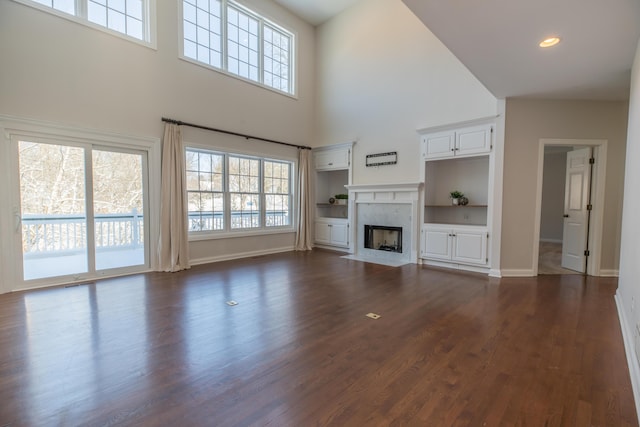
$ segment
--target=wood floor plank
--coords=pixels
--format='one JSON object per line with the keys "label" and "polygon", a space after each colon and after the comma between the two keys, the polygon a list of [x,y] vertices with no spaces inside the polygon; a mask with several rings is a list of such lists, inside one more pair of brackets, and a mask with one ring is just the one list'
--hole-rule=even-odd
{"label": "wood floor plank", "polygon": [[[396,268],[343,259],[334,253],[316,250],[310,253],[288,253],[199,266],[179,273],[151,273],[101,281],[71,288],[54,288],[0,295],[0,426],[66,425],[225,426],[527,426],[638,425],[614,299],[617,282],[614,278],[586,278],[579,275],[497,279],[478,274],[411,265]],[[382,316],[377,321],[364,316],[371,311]],[[240,303],[232,307],[226,304],[230,299]]]}

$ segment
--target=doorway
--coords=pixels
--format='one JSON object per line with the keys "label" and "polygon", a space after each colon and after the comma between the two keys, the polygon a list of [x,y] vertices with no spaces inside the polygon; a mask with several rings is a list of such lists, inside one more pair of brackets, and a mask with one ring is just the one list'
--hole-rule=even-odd
{"label": "doorway", "polygon": [[12,140],[12,150],[16,159],[17,171],[14,207],[16,230],[15,248],[22,280],[19,289],[44,286],[54,283],[78,281],[106,275],[146,270],[149,264],[148,225],[145,216],[147,210],[147,152],[97,145],[86,142],[59,140],[40,137],[14,136]]}
{"label": "doorway", "polygon": [[[600,244],[602,233],[602,223],[603,205],[598,202],[604,200],[604,183],[606,159],[606,140],[541,139],[539,149],[538,176],[538,189],[536,209],[536,226],[534,244],[534,258],[533,262],[535,274],[584,274],[598,276],[600,272]],[[594,163],[590,164],[589,158],[594,158]]]}

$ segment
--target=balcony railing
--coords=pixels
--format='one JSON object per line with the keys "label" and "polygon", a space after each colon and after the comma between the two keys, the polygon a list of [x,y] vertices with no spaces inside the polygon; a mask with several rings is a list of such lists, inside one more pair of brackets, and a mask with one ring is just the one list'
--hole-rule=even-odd
{"label": "balcony railing", "polygon": [[[224,230],[224,212],[218,212],[210,213],[202,212],[191,212],[188,214],[189,224],[189,231],[195,231]],[[233,211],[231,214],[231,229],[246,229],[255,228],[260,226],[260,212],[247,212]],[[289,215],[289,211],[266,211],[265,226],[270,227],[286,226],[290,224]]]}
{"label": "balcony railing", "polygon": [[[85,251],[87,246],[86,225],[86,217],[79,215],[24,215],[22,219],[23,251],[26,256],[35,256],[54,253],[61,255],[65,252],[74,253]],[[130,213],[118,214],[100,214],[95,216],[95,244],[97,250],[122,249],[136,249],[144,246],[144,216],[135,211]],[[189,213],[189,230],[223,230],[224,214],[220,213]],[[231,229],[256,228],[260,222],[260,212],[231,212]],[[270,227],[285,226],[290,224],[289,211],[267,211],[264,225]]]}
{"label": "balcony railing", "polygon": [[[86,250],[87,241],[86,230],[86,217],[79,215],[24,215],[22,219],[23,251],[25,255],[45,254],[55,252],[59,254],[66,252],[73,253]],[[95,216],[95,241],[96,249],[136,249],[144,246],[144,217],[135,210],[131,213],[117,214],[100,214]]]}

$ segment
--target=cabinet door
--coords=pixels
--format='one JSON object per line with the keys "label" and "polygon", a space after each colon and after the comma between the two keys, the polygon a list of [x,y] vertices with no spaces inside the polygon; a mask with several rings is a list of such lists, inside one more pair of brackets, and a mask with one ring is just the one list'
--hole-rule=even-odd
{"label": "cabinet door", "polygon": [[452,131],[448,131],[422,136],[423,152],[423,158],[428,159],[450,157],[454,155],[455,133]]}
{"label": "cabinet door", "polygon": [[334,150],[322,151],[315,153],[315,169],[319,170],[342,169],[348,169],[349,165],[349,149],[338,149]]}
{"label": "cabinet door", "polygon": [[454,246],[452,260],[464,263],[483,265],[487,265],[487,235],[486,231],[474,231],[455,229],[453,230],[454,240]]}
{"label": "cabinet door", "polygon": [[452,255],[452,232],[450,228],[428,226],[423,228],[423,242],[421,254],[422,258],[428,258],[442,260],[450,260]]}
{"label": "cabinet door", "polygon": [[332,223],[334,224],[329,224],[331,240],[332,245],[348,247],[348,225],[345,223]]}
{"label": "cabinet door", "polygon": [[492,129],[492,125],[483,125],[459,129],[456,132],[455,151],[455,155],[468,155],[489,152],[491,148]]}
{"label": "cabinet door", "polygon": [[327,244],[331,244],[331,228],[327,222],[321,221],[315,221],[315,241],[318,243]]}

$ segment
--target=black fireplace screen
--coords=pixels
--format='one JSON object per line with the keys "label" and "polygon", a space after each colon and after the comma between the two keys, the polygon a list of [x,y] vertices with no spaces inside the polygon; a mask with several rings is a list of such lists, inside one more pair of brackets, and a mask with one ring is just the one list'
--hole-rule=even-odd
{"label": "black fireplace screen", "polygon": [[382,250],[382,251],[402,253],[402,227],[395,227],[371,225],[365,225],[364,240],[364,247],[370,249]]}

